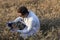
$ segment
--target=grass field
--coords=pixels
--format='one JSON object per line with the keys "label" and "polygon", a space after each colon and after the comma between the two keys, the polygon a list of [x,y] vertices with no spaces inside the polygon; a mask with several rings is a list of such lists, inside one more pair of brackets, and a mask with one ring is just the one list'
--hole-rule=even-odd
{"label": "grass field", "polygon": [[7,27],[6,29],[6,22],[14,20],[17,16],[18,18],[17,12],[17,8],[24,5],[25,6],[30,10],[34,11],[39,18],[40,19],[41,27],[40,25],[40,30],[37,34],[36,36],[33,36],[27,39],[32,40],[60,40],[60,0],[0,0],[0,40],[19,40],[19,33],[14,33],[14,34],[10,32],[9,31]]}

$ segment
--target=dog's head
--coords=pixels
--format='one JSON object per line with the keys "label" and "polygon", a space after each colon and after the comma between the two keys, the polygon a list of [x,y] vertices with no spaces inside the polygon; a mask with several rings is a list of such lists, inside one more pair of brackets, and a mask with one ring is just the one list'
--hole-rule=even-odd
{"label": "dog's head", "polygon": [[26,25],[19,21],[16,23],[16,26],[20,29],[18,30],[23,30],[26,26]]}

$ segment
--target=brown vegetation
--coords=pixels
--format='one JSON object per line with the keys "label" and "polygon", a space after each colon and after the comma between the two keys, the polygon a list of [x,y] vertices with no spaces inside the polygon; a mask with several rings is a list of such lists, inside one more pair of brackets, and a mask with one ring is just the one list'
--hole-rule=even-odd
{"label": "brown vegetation", "polygon": [[39,18],[41,23],[40,33],[39,31],[36,36],[33,36],[28,39],[31,40],[60,40],[60,0],[0,0],[0,40],[19,40],[19,33],[13,33],[9,32],[8,28],[6,28],[6,22],[13,20],[17,17],[17,8],[23,5],[25,6],[30,10],[34,11]]}

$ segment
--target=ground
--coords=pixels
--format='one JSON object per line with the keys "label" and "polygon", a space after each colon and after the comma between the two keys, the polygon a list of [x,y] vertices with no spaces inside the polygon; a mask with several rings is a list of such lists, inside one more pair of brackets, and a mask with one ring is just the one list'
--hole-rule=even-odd
{"label": "ground", "polygon": [[40,30],[37,34],[36,36],[33,36],[28,39],[31,40],[60,40],[60,0],[0,0],[0,39],[3,40],[19,40],[19,33],[14,33],[14,34],[10,32],[9,31],[7,27],[6,29],[7,25],[6,27],[6,22],[14,20],[17,16],[18,18],[17,11],[17,10],[19,7],[24,5],[25,6],[30,10],[34,11],[39,18],[40,20],[41,25],[40,23],[41,27],[40,25]]}

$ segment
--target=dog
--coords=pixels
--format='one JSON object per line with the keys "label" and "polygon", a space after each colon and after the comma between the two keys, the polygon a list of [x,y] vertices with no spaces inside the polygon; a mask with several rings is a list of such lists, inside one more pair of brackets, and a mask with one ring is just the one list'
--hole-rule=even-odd
{"label": "dog", "polygon": [[23,30],[26,26],[26,25],[19,21],[17,22],[9,22],[8,21],[7,26],[11,28],[9,29],[13,29],[13,25],[19,28],[19,30]]}

